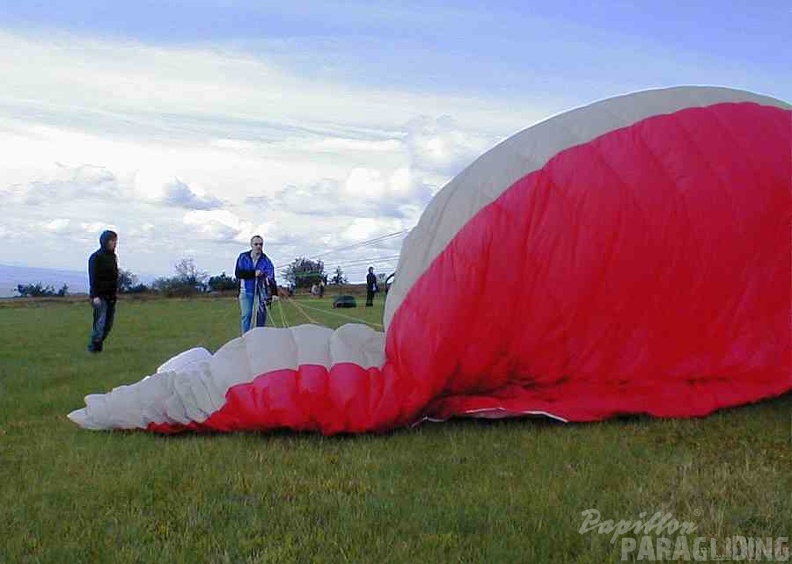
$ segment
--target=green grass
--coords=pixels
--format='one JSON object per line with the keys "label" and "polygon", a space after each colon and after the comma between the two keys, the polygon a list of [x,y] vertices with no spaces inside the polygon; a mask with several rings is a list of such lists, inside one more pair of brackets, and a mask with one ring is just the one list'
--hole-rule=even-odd
{"label": "green grass", "polygon": [[[498,421],[459,420],[399,430],[389,434],[333,437],[292,433],[158,436],[140,432],[92,432],[79,429],[64,416],[83,405],[83,396],[137,381],[173,355],[198,344],[213,350],[238,334],[237,304],[233,298],[120,302],[116,327],[101,356],[86,353],[91,307],[85,302],[3,303],[0,312],[0,562],[216,563],[293,562],[507,563],[538,562],[596,563],[619,561],[619,543],[610,544],[610,534],[579,533],[584,509],[597,508],[605,519],[638,519],[640,513],[669,512],[678,520],[695,522],[698,536],[792,536],[790,432],[791,395],[694,420],[656,420],[637,417],[583,425],[565,425],[534,419]],[[381,323],[382,307],[334,311],[329,297],[300,302],[326,311],[306,310],[314,319],[334,327],[348,320],[331,314],[360,316]],[[282,306],[289,325],[307,321],[294,306]]]}

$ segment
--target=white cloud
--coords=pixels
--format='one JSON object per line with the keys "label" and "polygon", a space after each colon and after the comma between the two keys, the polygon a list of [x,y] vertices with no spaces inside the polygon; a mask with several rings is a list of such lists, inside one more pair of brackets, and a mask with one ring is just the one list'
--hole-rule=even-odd
{"label": "white cloud", "polygon": [[71,224],[71,220],[66,218],[58,218],[60,219],[55,219],[49,222],[43,226],[43,230],[53,233],[65,233]]}
{"label": "white cloud", "polygon": [[209,241],[222,242],[232,242],[243,243],[250,237],[246,234],[253,229],[253,223],[242,220],[235,214],[225,210],[219,210],[207,211],[199,210],[186,213],[183,218],[184,225],[190,227],[196,234],[200,234]]}
{"label": "white cloud", "polygon": [[343,185],[343,193],[345,197],[354,198],[375,199],[384,195],[387,189],[387,183],[382,171],[359,167],[353,169]]}
{"label": "white cloud", "polygon": [[469,164],[486,149],[494,145],[496,139],[491,136],[485,136],[473,131],[464,131],[453,118],[445,115],[435,119],[423,116],[411,121],[407,126],[408,132],[406,141],[413,163],[417,169],[453,175]]}
{"label": "white cloud", "polygon": [[201,196],[192,191],[190,187],[186,184],[175,178],[174,181],[166,185],[164,189],[165,194],[163,200],[165,204],[177,207],[181,207],[194,210],[208,210],[220,208],[223,203],[218,199],[207,195]]}
{"label": "white cloud", "polygon": [[50,205],[61,205],[65,202],[95,198],[103,198],[116,200],[124,196],[126,188],[113,172],[103,167],[88,165],[71,166],[55,163],[54,167],[41,168],[39,177],[27,183],[8,186],[4,191],[9,200],[18,203],[35,206]]}
{"label": "white cloud", "polygon": [[361,219],[356,219],[342,232],[341,237],[342,239],[350,242],[355,241],[368,240],[373,238],[373,237],[378,231],[379,226],[376,220],[368,218],[359,218]]}

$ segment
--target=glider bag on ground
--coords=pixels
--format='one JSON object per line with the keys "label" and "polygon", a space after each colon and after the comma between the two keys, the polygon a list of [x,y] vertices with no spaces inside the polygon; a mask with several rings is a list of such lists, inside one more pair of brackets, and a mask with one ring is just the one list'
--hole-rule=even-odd
{"label": "glider bag on ground", "polygon": [[791,341],[792,109],[785,102],[743,91],[705,87],[681,87],[636,93],[609,99],[553,117],[509,138],[480,157],[437,194],[403,244],[395,281],[386,301],[384,334],[353,323],[335,331],[310,325],[287,329],[255,329],[212,354],[201,348],[182,353],[139,382],[86,398],[86,407],[69,414],[72,420],[90,429],[141,428],[159,432],[190,430],[266,430],[280,427],[326,433],[381,431],[425,420],[458,416],[501,417],[540,414],[568,421],[593,421],[624,414],[648,414],[660,417],[693,417],[792,391]]}

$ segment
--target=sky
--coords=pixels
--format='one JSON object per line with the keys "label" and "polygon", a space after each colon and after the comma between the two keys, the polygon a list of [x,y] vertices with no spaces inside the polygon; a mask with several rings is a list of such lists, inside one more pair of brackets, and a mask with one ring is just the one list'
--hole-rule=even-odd
{"label": "sky", "polygon": [[693,84],[742,88],[792,102],[792,2],[738,0],[673,2],[645,1],[399,1],[137,0],[133,2],[0,0],[0,264],[83,271],[103,229],[117,230],[120,267],[143,278],[175,275],[175,265],[186,258],[210,275],[233,272],[236,255],[248,249],[250,236],[260,234],[278,272],[298,257],[323,260],[328,274],[340,267],[350,282],[362,282],[369,264],[383,274],[395,270],[402,240],[437,191],[482,153],[517,132],[555,114],[608,97],[643,89]]}

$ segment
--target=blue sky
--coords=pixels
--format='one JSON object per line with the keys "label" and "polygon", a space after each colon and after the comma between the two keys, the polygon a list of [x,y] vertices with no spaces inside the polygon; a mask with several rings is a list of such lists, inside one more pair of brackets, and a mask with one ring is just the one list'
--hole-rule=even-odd
{"label": "blue sky", "polygon": [[367,261],[383,272],[394,268],[400,238],[331,255],[326,252],[411,228],[432,195],[474,158],[503,139],[546,117],[602,98],[648,88],[687,84],[710,84],[742,88],[792,101],[791,3],[779,2],[609,2],[410,2],[135,1],[4,1],[0,7],[0,146],[0,196],[5,202],[0,223],[0,263],[81,270],[104,225],[119,229],[121,266],[140,274],[171,275],[176,262],[187,257],[212,274],[228,271],[251,235],[260,232],[276,265],[287,265],[294,257],[323,255],[329,271],[339,264],[353,280],[362,279]]}

